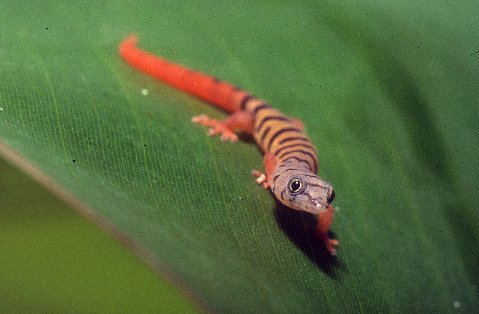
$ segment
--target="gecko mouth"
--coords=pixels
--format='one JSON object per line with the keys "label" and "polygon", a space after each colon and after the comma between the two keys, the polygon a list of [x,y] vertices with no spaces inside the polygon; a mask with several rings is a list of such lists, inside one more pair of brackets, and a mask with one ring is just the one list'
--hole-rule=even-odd
{"label": "gecko mouth", "polygon": [[329,204],[325,204],[322,202],[316,201],[312,201],[311,204],[307,210],[307,211],[312,213],[314,214],[318,214],[326,211]]}

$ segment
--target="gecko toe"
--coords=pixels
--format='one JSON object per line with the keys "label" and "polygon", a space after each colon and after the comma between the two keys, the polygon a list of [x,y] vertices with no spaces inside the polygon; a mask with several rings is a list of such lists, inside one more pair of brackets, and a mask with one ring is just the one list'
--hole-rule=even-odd
{"label": "gecko toe", "polygon": [[218,134],[218,131],[216,129],[212,128],[211,127],[208,131],[208,135],[210,136],[214,136]]}
{"label": "gecko toe", "polygon": [[238,136],[236,134],[232,133],[223,133],[221,137],[221,140],[225,142],[225,141],[236,142],[238,141]]}
{"label": "gecko toe", "polygon": [[336,250],[339,246],[339,241],[335,239],[329,239],[325,241],[325,245],[327,249],[332,256],[336,256],[337,252]]}
{"label": "gecko toe", "polygon": [[263,173],[257,170],[252,170],[251,174],[255,177],[258,177]]}
{"label": "gecko toe", "polygon": [[252,174],[255,178],[256,176],[256,183],[265,189],[266,189],[270,188],[269,184],[268,184],[266,175],[260,171],[254,170],[253,169]]}
{"label": "gecko toe", "polygon": [[206,122],[209,118],[207,115],[203,114],[200,115],[192,117],[192,122],[199,124],[202,124]]}

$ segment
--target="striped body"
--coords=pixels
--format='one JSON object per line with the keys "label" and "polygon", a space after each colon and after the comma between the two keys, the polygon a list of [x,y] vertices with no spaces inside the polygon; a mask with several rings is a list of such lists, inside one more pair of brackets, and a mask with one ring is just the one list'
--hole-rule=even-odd
{"label": "striped body", "polygon": [[127,61],[139,70],[159,79],[170,85],[188,93],[192,94],[217,106],[228,112],[247,111],[252,113],[254,126],[252,134],[255,140],[264,153],[272,152],[281,162],[290,158],[295,158],[308,164],[309,169],[316,174],[318,167],[318,160],[314,146],[304,132],[287,117],[261,100],[238,88],[233,85],[210,76],[167,61],[167,60],[137,49],[132,52],[131,48],[136,44],[136,38],[131,37],[120,46],[120,52]]}
{"label": "striped body", "polygon": [[311,172],[316,173],[318,169],[318,160],[314,146],[301,128],[289,118],[263,101],[254,97],[247,97],[240,108],[253,113],[253,136],[256,142],[264,153],[272,153],[280,164],[285,161],[293,159],[304,164]]}
{"label": "striped body", "polygon": [[193,122],[209,127],[209,135],[221,135],[222,140],[238,141],[235,130],[240,130],[253,136],[257,144],[265,154],[264,158],[265,174],[258,171],[252,171],[257,178],[256,182],[266,188],[270,188],[274,196],[283,204],[295,210],[305,211],[318,215],[318,235],[330,253],[334,255],[338,240],[330,239],[328,233],[334,210],[331,204],[335,196],[332,186],[316,175],[318,168],[318,160],[315,149],[311,141],[304,132],[301,122],[295,119],[287,117],[260,99],[233,85],[197,71],[192,70],[141,50],[136,47],[137,38],[133,36],[120,43],[119,52],[123,59],[133,67],[174,87],[195,96],[232,114],[223,121],[214,120],[204,115],[193,118]]}

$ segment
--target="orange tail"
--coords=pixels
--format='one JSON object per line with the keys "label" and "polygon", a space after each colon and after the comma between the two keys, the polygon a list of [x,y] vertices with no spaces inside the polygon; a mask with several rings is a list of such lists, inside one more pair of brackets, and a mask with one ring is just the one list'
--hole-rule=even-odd
{"label": "orange tail", "polygon": [[123,41],[119,47],[119,52],[123,59],[132,66],[139,70],[172,86],[217,106],[228,112],[232,112],[240,110],[241,102],[250,96],[247,92],[238,89],[231,84],[220,81],[213,77],[187,68],[151,54],[136,47],[137,40],[136,36],[130,36]]}

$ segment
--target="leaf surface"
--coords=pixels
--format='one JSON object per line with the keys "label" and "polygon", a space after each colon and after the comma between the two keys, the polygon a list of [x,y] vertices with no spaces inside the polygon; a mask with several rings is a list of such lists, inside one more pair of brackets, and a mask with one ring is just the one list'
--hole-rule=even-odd
{"label": "leaf surface", "polygon": [[[0,139],[30,160],[95,211],[156,255],[164,264],[214,309],[233,311],[404,311],[453,311],[455,307],[467,312],[479,307],[477,264],[479,260],[478,170],[479,29],[476,16],[479,11],[477,1],[436,2],[434,6],[398,0],[394,3],[314,1],[264,3],[241,1],[230,4],[187,1],[177,2],[125,2],[79,3],[45,1],[41,3],[0,3],[0,16],[4,26],[0,41]],[[217,117],[225,116],[220,111],[151,79],[125,65],[117,55],[117,44],[130,33],[140,34],[140,47],[238,85],[269,101],[286,114],[302,119],[315,145],[319,148],[321,176],[335,185],[337,213],[332,230],[341,242],[337,262],[326,257],[312,238],[313,218],[278,206],[270,195],[255,185],[249,171],[260,168],[262,157],[253,143],[224,144],[205,135],[205,130],[189,122],[192,115],[204,113]]]}

